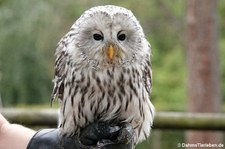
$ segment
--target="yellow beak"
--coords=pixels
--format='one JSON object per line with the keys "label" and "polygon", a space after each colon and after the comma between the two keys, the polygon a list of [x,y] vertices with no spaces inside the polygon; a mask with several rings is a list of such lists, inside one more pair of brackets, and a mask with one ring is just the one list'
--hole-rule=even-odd
{"label": "yellow beak", "polygon": [[112,45],[110,44],[107,50],[107,55],[110,60],[112,60],[114,56],[114,49]]}

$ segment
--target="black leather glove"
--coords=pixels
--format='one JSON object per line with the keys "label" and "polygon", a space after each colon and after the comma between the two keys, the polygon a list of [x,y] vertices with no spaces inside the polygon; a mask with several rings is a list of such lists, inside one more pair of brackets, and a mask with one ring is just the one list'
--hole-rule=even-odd
{"label": "black leather glove", "polygon": [[59,129],[44,129],[37,132],[30,141],[27,147],[27,149],[116,149],[132,149],[133,147],[133,137],[134,131],[132,127],[129,123],[124,123],[120,126],[111,125],[104,123],[97,123],[99,122],[91,124],[82,130],[80,136],[65,137],[61,138],[59,133]]}

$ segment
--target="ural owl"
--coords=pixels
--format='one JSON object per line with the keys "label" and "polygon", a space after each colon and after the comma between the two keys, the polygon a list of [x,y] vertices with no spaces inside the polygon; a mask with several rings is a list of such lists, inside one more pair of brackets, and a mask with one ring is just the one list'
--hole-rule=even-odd
{"label": "ural owl", "polygon": [[141,26],[131,11],[117,6],[108,5],[94,7],[86,11],[72,26],[70,30],[60,41],[56,50],[55,73],[53,95],[53,99],[59,99],[60,103],[60,127],[63,135],[79,134],[80,130],[89,124],[98,121],[120,124],[123,122],[127,122],[131,124],[135,130],[134,139],[134,145],[145,139],[149,136],[154,116],[154,107],[150,100],[152,81],[152,72],[150,60],[151,47],[146,39]]}

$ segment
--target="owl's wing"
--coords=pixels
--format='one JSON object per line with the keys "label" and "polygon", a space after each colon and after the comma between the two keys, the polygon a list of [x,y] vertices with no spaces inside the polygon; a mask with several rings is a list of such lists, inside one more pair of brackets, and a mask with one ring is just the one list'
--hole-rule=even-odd
{"label": "owl's wing", "polygon": [[67,59],[66,48],[65,41],[63,40],[61,40],[58,45],[55,55],[56,55],[55,68],[53,83],[54,83],[54,87],[52,93],[52,100],[57,99],[63,99],[64,87],[65,75],[66,59]]}
{"label": "owl's wing", "polygon": [[145,88],[149,95],[149,99],[150,99],[152,84],[152,67],[150,57],[151,59],[151,46],[146,39],[147,46],[146,44],[146,47],[147,51],[145,56],[144,59],[143,68],[142,66],[143,70],[142,69],[143,73],[143,80],[145,87]]}
{"label": "owl's wing", "polygon": [[64,90],[64,86],[66,74],[66,69],[67,69],[66,65],[68,60],[69,46],[74,44],[72,44],[74,40],[75,30],[72,25],[70,30],[59,42],[57,46],[55,56],[56,54],[55,69],[53,83],[54,83],[54,87],[52,93],[52,100],[57,99],[63,99]]}
{"label": "owl's wing", "polygon": [[152,85],[152,68],[150,60],[150,57],[146,57],[144,68],[143,73],[143,79],[146,91],[149,93],[149,97],[150,96]]}

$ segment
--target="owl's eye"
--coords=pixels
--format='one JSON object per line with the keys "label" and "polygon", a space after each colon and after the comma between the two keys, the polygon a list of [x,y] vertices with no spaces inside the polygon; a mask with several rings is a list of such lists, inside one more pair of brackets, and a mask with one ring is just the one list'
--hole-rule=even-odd
{"label": "owl's eye", "polygon": [[101,34],[95,33],[94,35],[93,33],[93,38],[98,41],[101,40],[103,40],[103,36]]}
{"label": "owl's eye", "polygon": [[118,40],[123,41],[126,39],[126,35],[122,33],[123,34],[119,34],[119,32],[117,36]]}

